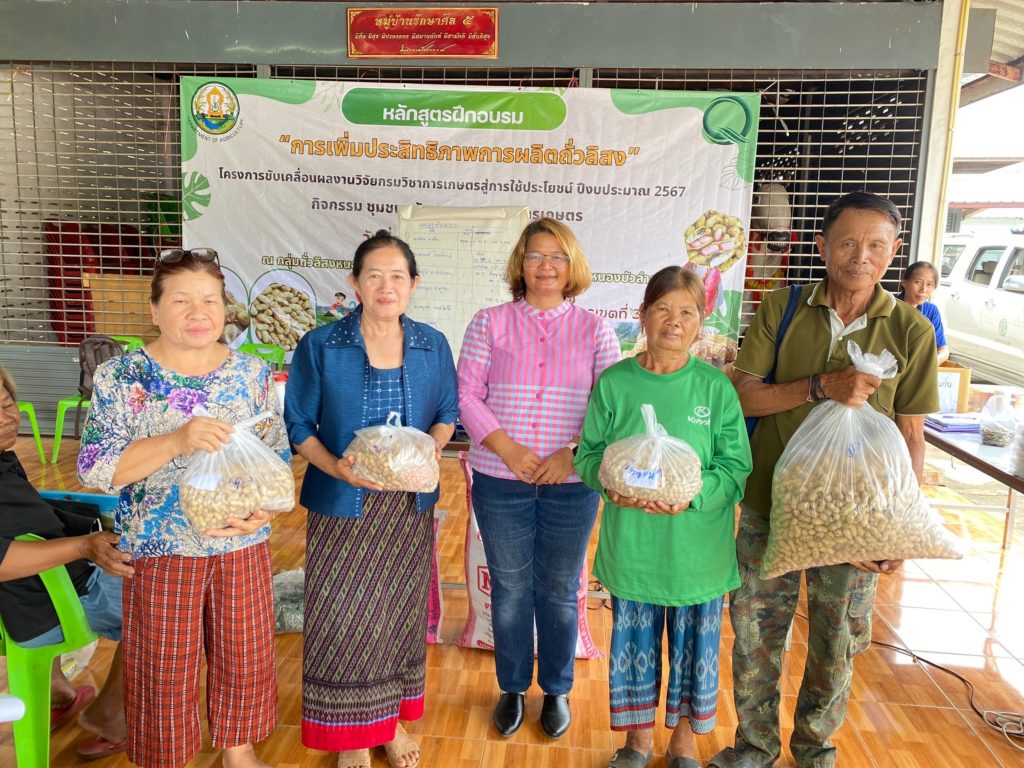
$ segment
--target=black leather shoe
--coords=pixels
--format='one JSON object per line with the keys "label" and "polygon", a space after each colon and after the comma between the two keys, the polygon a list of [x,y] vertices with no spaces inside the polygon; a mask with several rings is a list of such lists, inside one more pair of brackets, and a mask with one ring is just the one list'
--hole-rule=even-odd
{"label": "black leather shoe", "polygon": [[553,739],[559,738],[565,734],[571,723],[571,713],[567,695],[553,695],[545,694],[540,718],[541,724],[546,734]]}
{"label": "black leather shoe", "polygon": [[493,722],[498,732],[504,736],[510,736],[516,732],[522,724],[524,717],[524,694],[518,693],[507,693],[503,692],[500,696],[493,712]]}

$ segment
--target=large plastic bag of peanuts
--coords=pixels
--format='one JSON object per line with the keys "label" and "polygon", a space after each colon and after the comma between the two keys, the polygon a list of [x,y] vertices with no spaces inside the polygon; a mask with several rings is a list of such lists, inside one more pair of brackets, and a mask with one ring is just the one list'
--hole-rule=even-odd
{"label": "large plastic bag of peanuts", "polygon": [[[291,467],[258,437],[255,431],[260,423],[279,417],[267,411],[235,424],[227,443],[215,452],[197,452],[179,483],[179,504],[195,529],[201,532],[226,527],[228,517],[248,518],[257,507],[269,511],[290,511],[295,505],[295,484]],[[195,409],[195,415],[210,416],[202,407]]]}
{"label": "large plastic bag of peanuts", "polygon": [[354,438],[343,453],[344,457],[355,456],[353,471],[358,477],[381,486],[386,491],[400,491],[424,493],[433,492],[439,485],[439,466],[437,458],[437,442],[431,436],[416,428],[402,426],[400,413],[390,412],[385,424],[356,430]]}
{"label": "large plastic bag of peanuts", "polygon": [[[960,540],[945,528],[939,515],[930,508],[919,487],[904,438],[893,421],[866,404],[856,409],[831,400],[818,404],[793,435],[774,470],[769,537],[761,568],[761,578],[772,578],[800,569],[844,563],[921,558],[961,558],[964,552]],[[858,371],[887,379],[896,375],[898,363],[888,349],[877,355],[862,352],[856,343],[848,342],[849,357]]]}
{"label": "large plastic bag of peanuts", "polygon": [[599,479],[605,489],[616,493],[623,497],[687,506],[700,490],[702,485],[702,468],[700,459],[690,445],[683,440],[669,435],[658,421],[654,406],[642,403],[641,410],[645,424],[645,434],[631,436],[617,441],[606,447],[599,470]]}

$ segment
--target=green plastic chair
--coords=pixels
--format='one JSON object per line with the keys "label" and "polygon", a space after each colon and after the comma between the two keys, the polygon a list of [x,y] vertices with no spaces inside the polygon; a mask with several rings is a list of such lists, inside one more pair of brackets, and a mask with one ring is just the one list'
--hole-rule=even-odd
{"label": "green plastic chair", "polygon": [[31,402],[23,401],[17,401],[18,410],[26,414],[28,418],[41,463],[45,464],[46,460],[35,412],[34,406]]}
{"label": "green plastic chair", "polygon": [[238,351],[256,356],[264,360],[269,363],[275,364],[277,370],[282,370],[285,362],[286,350],[279,345],[258,343],[247,343],[239,346]]}
{"label": "green plastic chair", "polygon": [[[51,463],[57,463],[60,445],[62,441],[65,417],[68,410],[74,408],[76,413],[75,428],[75,438],[79,436],[78,430],[79,418],[82,409],[87,411],[90,405],[90,398],[79,393],[58,400],[57,408],[53,449]],[[117,342],[125,353],[133,351],[142,347],[145,343],[141,338],[132,336],[108,336]]]}
{"label": "green plastic chair", "polygon": [[[13,724],[17,768],[48,768],[50,743],[51,671],[54,658],[83,647],[97,639],[97,634],[90,628],[81,603],[65,567],[57,566],[40,574],[57,614],[64,636],[64,642],[39,648],[24,648],[10,638],[6,629],[0,619],[0,645],[7,660],[7,673],[10,693],[24,701],[26,709],[25,716]],[[43,541],[40,537],[30,534],[17,536],[18,541]]]}
{"label": "green plastic chair", "polygon": [[121,344],[126,354],[139,349],[144,346],[144,340],[138,337],[133,336],[111,335],[110,337]]}
{"label": "green plastic chair", "polygon": [[57,463],[60,445],[62,440],[63,429],[66,412],[72,408],[83,408],[87,410],[91,403],[90,399],[78,394],[61,399],[58,403],[54,437],[53,450],[51,458],[51,463]]}

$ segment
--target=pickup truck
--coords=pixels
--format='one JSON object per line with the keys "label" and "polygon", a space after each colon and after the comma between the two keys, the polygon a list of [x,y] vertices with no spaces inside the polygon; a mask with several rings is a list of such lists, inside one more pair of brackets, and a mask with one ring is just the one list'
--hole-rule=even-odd
{"label": "pickup truck", "polygon": [[971,237],[951,235],[944,241],[940,267],[940,285],[932,300],[940,309],[952,359],[972,368],[976,379],[985,379],[997,384],[1024,385],[1024,236],[1013,235],[999,236],[986,235]]}

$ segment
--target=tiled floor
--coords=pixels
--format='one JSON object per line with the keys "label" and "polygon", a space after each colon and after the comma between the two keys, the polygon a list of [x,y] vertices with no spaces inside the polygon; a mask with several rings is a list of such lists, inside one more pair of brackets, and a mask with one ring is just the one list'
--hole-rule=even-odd
{"label": "tiled floor", "polygon": [[[881,579],[874,617],[874,639],[920,655],[968,678],[974,684],[979,708],[1024,712],[1024,618],[1018,586],[1024,583],[1024,521],[1020,521],[1014,548],[1001,550],[1002,516],[970,509],[943,512],[948,525],[968,542],[968,556],[959,561],[919,561],[908,563],[902,573]],[[488,723],[497,690],[490,654],[453,646],[467,613],[462,554],[466,522],[465,487],[455,460],[445,460],[442,507],[448,514],[442,527],[439,551],[441,581],[452,586],[444,591],[443,644],[428,651],[428,709],[424,718],[408,726],[423,746],[422,765],[455,768],[510,766],[577,768],[603,768],[620,740],[608,729],[606,660],[579,661],[573,698],[574,726],[562,741],[550,743],[538,726],[539,694],[528,698],[527,724],[510,740],[497,736]],[[1024,754],[984,724],[971,709],[963,682],[895,650],[876,645],[858,658],[847,721],[836,737],[843,768],[1015,768],[1024,765]],[[301,659],[301,636],[293,634],[278,637],[280,726],[258,749],[264,760],[276,766],[333,766],[332,756],[302,748],[299,736]],[[721,658],[722,687],[717,730],[697,740],[704,759],[730,743],[736,718],[731,699],[731,629],[726,621]],[[304,556],[304,514],[299,510],[276,521],[272,555],[275,572],[301,567]],[[787,739],[807,644],[806,626],[797,618],[782,684],[783,738]],[[18,451],[39,487],[77,489],[69,457],[57,466],[40,467],[29,442]],[[53,766],[75,765],[73,746],[84,734],[73,725],[52,736]],[[592,597],[587,615],[597,646],[608,648],[610,612]],[[973,477],[941,456],[928,457],[934,469],[949,474],[960,493],[971,493]],[[102,679],[110,659],[112,644],[102,642],[80,679]],[[0,728],[0,766],[14,766],[10,725]],[[963,502],[966,498],[944,487],[927,490],[937,504]],[[217,753],[208,747],[189,765],[218,766]],[[667,732],[657,729],[656,753],[663,754]],[[129,766],[123,755],[96,765]],[[375,755],[374,767],[387,765],[382,755]],[[778,765],[794,766],[787,752]],[[73,458],[72,443],[61,453]]]}

